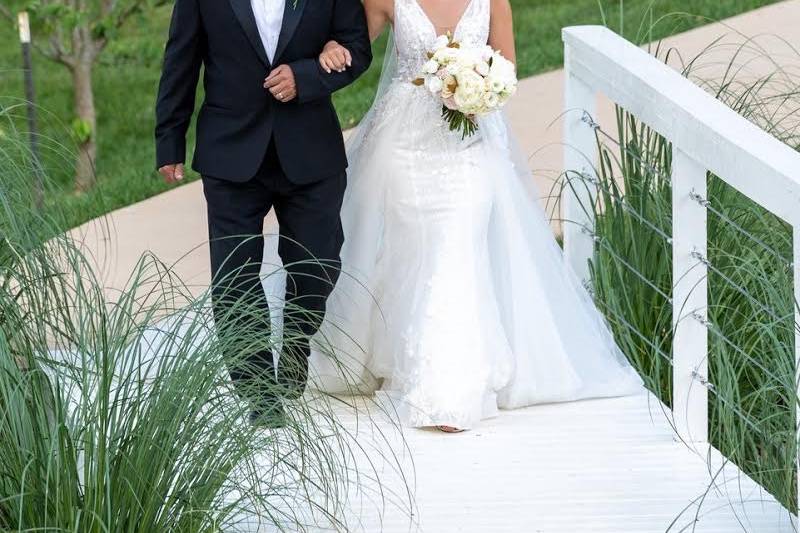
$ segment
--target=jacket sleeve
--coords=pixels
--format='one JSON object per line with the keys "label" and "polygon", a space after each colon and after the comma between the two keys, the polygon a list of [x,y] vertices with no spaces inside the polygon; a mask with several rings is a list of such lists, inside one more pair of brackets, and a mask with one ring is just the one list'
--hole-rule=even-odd
{"label": "jacket sleeve", "polygon": [[327,97],[356,80],[369,66],[372,60],[371,47],[365,13],[361,0],[335,0],[334,13],[329,40],[335,40],[350,51],[353,64],[343,72],[326,73],[319,64],[318,58],[298,60],[289,64],[294,74],[299,104]]}
{"label": "jacket sleeve", "polygon": [[203,48],[205,40],[197,0],[176,0],[172,16],[168,41],[166,45],[162,72],[156,105],[156,123],[155,132],[157,169],[165,165],[185,162],[186,142],[185,138],[194,109],[196,89],[202,64]]}

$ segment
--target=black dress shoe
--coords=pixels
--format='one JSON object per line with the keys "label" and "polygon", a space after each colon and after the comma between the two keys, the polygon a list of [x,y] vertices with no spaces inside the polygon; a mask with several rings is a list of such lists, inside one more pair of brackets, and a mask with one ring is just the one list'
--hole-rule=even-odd
{"label": "black dress shoe", "polygon": [[287,426],[287,418],[283,407],[278,401],[253,408],[249,415],[249,421],[251,425],[258,428],[275,429]]}
{"label": "black dress shoe", "polygon": [[308,372],[309,364],[307,355],[301,351],[296,351],[292,350],[283,353],[280,358],[277,370],[277,379],[280,391],[283,397],[293,400],[299,399],[304,393],[308,379]]}

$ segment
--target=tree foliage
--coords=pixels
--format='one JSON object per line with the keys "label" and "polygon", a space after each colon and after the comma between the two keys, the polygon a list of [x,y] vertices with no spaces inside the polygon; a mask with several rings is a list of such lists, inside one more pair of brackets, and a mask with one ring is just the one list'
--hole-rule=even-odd
{"label": "tree foliage", "polygon": [[34,44],[41,53],[51,59],[71,67],[77,66],[80,62],[96,58],[106,45],[118,35],[120,29],[136,15],[155,5],[163,4],[167,0],[5,0],[0,6],[0,14],[13,21],[16,17],[15,13],[25,10],[29,12],[35,33],[43,38],[34,40]]}

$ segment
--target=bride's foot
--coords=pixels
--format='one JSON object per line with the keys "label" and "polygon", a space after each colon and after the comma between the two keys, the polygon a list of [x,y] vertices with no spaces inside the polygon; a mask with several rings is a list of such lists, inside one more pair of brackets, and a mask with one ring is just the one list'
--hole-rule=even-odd
{"label": "bride's foot", "polygon": [[462,429],[450,426],[443,425],[434,426],[440,431],[446,433],[460,433],[466,431],[465,429]]}

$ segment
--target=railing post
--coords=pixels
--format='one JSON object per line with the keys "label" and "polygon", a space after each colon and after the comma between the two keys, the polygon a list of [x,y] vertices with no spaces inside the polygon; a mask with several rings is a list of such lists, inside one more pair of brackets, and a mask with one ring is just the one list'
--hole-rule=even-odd
{"label": "railing post", "polygon": [[[582,280],[588,281],[589,275],[588,262],[593,253],[594,241],[591,234],[594,229],[593,207],[597,195],[592,180],[596,179],[595,167],[598,149],[593,128],[584,117],[594,117],[596,113],[596,92],[582,80],[575,76],[571,68],[571,50],[569,45],[565,45],[564,118],[564,168],[568,178],[562,193],[562,212],[565,259]],[[575,179],[578,173],[587,179]]]}
{"label": "railing post", "polygon": [[672,409],[678,435],[686,442],[704,443],[708,441],[708,390],[705,385],[708,375],[707,353],[708,347],[707,308],[708,303],[707,282],[707,214],[705,205],[707,190],[706,169],[678,148],[673,148],[672,174],[673,276],[673,386]]}

